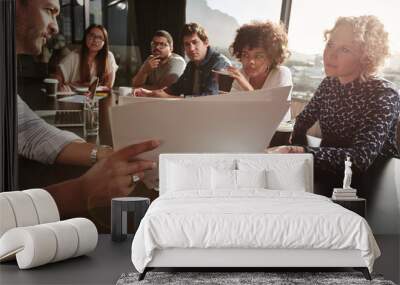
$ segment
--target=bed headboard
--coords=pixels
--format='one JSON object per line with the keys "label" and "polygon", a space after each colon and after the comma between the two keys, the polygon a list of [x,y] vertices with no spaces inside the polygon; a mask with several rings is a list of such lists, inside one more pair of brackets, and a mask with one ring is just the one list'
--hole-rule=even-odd
{"label": "bed headboard", "polygon": [[228,153],[230,154],[219,153],[209,154],[205,153],[197,154],[161,154],[159,161],[159,190],[161,195],[168,191],[169,179],[180,179],[169,177],[168,170],[172,165],[203,166],[212,166],[223,167],[227,169],[251,169],[254,167],[259,167],[276,169],[282,172],[281,178],[294,183],[299,180],[304,186],[304,191],[313,193],[313,156],[310,154],[237,154]]}

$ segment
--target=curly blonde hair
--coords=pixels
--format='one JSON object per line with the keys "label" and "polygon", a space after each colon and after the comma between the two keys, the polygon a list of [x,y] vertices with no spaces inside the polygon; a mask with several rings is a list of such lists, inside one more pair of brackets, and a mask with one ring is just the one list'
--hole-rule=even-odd
{"label": "curly blonde hair", "polygon": [[240,27],[237,31],[234,41],[230,47],[231,54],[240,59],[243,49],[247,47],[251,49],[256,48],[263,48],[271,62],[270,68],[272,68],[283,63],[285,59],[289,57],[290,53],[288,49],[288,40],[287,33],[283,24],[276,24],[270,21],[262,22],[258,21],[254,21],[249,24],[246,24]]}
{"label": "curly blonde hair", "polygon": [[361,56],[360,60],[362,67],[361,78],[365,80],[367,78],[376,74],[384,63],[385,59],[389,56],[389,46],[388,33],[386,32],[382,23],[376,16],[368,15],[363,16],[353,17],[339,17],[331,30],[327,30],[324,34],[325,40],[329,39],[331,33],[335,31],[336,28],[342,25],[349,25],[352,29],[355,42],[358,43],[361,48]]}

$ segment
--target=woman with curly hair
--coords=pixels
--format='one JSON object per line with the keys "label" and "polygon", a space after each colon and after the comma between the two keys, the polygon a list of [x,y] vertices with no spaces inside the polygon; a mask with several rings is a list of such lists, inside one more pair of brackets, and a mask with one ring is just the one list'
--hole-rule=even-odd
{"label": "woman with curly hair", "polygon": [[[322,81],[311,100],[297,118],[292,136],[292,146],[281,146],[269,150],[270,152],[287,153],[312,153],[314,157],[315,176],[318,193],[329,196],[333,187],[340,187],[343,179],[344,163],[347,157],[351,158],[353,169],[353,185],[362,190],[362,176],[373,164],[391,157],[399,157],[399,150],[396,144],[396,126],[400,112],[400,98],[395,86],[390,82],[377,76],[377,72],[382,65],[389,53],[388,42],[388,34],[384,29],[383,24],[374,16],[360,16],[358,17],[339,17],[332,29],[325,32],[326,44],[323,57],[325,72],[327,77]],[[312,147],[306,146],[306,132],[316,121],[320,122],[322,141],[320,147]]]}
{"label": "woman with curly hair", "polygon": [[100,84],[112,89],[113,84],[114,84],[116,72],[118,68],[113,55],[109,50],[108,39],[108,34],[105,28],[101,25],[97,25],[93,24],[86,29],[80,50],[72,52],[60,62],[54,77],[58,79],[60,83],[59,88],[62,91],[70,90],[69,85],[88,86],[94,76],[98,77]]}
{"label": "woman with curly hair", "polygon": [[[287,67],[281,65],[289,55],[287,34],[283,25],[274,23],[270,21],[264,22],[253,21],[255,22],[241,26],[238,30],[233,43],[230,48],[232,54],[242,62],[242,70],[231,66],[226,69],[234,79],[232,86],[231,91],[247,91],[293,85],[291,73]],[[284,121],[290,120],[290,112],[284,117]]]}

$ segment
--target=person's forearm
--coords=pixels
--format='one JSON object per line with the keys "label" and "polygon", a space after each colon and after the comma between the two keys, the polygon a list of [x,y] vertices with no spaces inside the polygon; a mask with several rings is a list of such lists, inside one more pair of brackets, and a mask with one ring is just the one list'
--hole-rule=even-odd
{"label": "person's forearm", "polygon": [[183,98],[181,96],[177,96],[169,94],[164,91],[163,91],[165,94],[165,98],[176,98],[174,99],[179,98]]}
{"label": "person's forearm", "polygon": [[92,165],[92,162],[90,158],[90,153],[96,145],[94,144],[83,142],[72,142],[64,147],[59,154],[56,159],[56,163],[61,164],[75,165],[88,166]]}
{"label": "person's forearm", "polygon": [[60,68],[61,67],[57,67],[56,71],[55,73],[50,75],[51,78],[54,78],[58,80],[59,82],[58,84],[59,88],[64,85],[66,84],[63,73],[62,72]]}
{"label": "person's forearm", "polygon": [[112,147],[102,146],[98,146],[94,144],[85,142],[75,141],[65,146],[58,155],[55,162],[59,164],[63,164],[85,166],[92,166],[94,161],[91,157],[91,153],[95,147],[97,149],[96,156],[96,162],[110,155],[113,151]]}
{"label": "person's forearm", "polygon": [[76,217],[84,215],[88,211],[87,203],[88,205],[86,196],[83,192],[81,178],[76,178],[78,179],[73,179],[63,182],[45,187],[44,187],[52,196],[57,204],[60,215],[63,219],[68,218]]}
{"label": "person's forearm", "polygon": [[164,87],[169,87],[171,85],[175,82],[176,82],[179,77],[177,74],[171,74],[164,77],[164,78],[160,80],[158,88],[161,89],[166,88]]}
{"label": "person's forearm", "polygon": [[153,91],[153,97],[166,98],[182,98],[179,96],[172,95],[165,91],[168,89],[161,89]]}
{"label": "person's forearm", "polygon": [[254,89],[252,85],[244,78],[238,78],[237,80],[239,84],[243,89],[245,91],[254,91]]}
{"label": "person's forearm", "polygon": [[159,86],[151,85],[145,85],[147,84],[143,85],[140,87],[148,90],[156,90],[161,88]]}
{"label": "person's forearm", "polygon": [[115,72],[112,72],[108,74],[107,75],[105,79],[105,83],[104,85],[108,87],[110,89],[112,89],[113,86],[115,81]]}
{"label": "person's forearm", "polygon": [[56,74],[52,74],[48,77],[53,78],[58,80],[58,84],[60,85],[64,85],[65,83],[63,76],[59,74],[55,73]]}
{"label": "person's forearm", "polygon": [[84,216],[88,214],[88,210],[97,207],[109,206],[111,198],[125,196],[132,192],[134,185],[133,176],[137,175],[141,180],[144,176],[144,171],[154,169],[155,167],[155,162],[134,158],[141,153],[155,149],[160,143],[157,141],[152,140],[141,143],[128,146],[121,149],[115,153],[111,153],[106,157],[102,158],[95,164],[84,174],[78,178],[69,180],[58,184],[48,186],[44,188],[54,197],[62,218],[68,218],[80,216]]}
{"label": "person's forearm", "polygon": [[136,88],[138,87],[142,87],[145,83],[147,79],[148,75],[143,68],[140,68],[136,75],[133,77],[132,82],[132,86]]}

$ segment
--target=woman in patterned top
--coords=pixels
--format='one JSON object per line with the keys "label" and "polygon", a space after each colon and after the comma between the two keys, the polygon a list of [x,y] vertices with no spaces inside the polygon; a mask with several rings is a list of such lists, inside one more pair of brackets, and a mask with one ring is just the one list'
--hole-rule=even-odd
{"label": "woman in patterned top", "polygon": [[[392,83],[376,76],[377,71],[388,55],[388,35],[385,31],[382,23],[374,16],[362,16],[358,17],[341,17],[337,20],[333,29],[325,32],[325,37],[327,41],[323,56],[325,72],[327,76],[321,83],[310,102],[297,118],[292,137],[292,146],[281,146],[267,150],[276,153],[313,153],[314,159],[316,189],[321,194],[330,195],[333,187],[340,187],[343,178],[344,162],[347,156],[351,157],[354,172],[353,187],[360,183],[362,175],[377,159],[393,157],[399,157],[399,150],[396,144],[396,127],[400,112],[400,97]],[[306,147],[306,131],[318,120],[321,127],[322,139],[320,147]]]}

